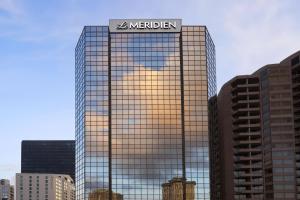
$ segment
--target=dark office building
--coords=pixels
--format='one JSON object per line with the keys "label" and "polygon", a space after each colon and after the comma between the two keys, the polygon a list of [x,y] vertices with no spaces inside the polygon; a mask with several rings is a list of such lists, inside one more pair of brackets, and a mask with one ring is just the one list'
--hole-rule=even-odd
{"label": "dark office building", "polygon": [[[299,119],[300,115],[300,72],[299,51],[278,64],[273,64],[263,67],[251,75],[237,76],[225,84],[222,88],[217,99],[217,119],[218,123],[217,130],[212,131],[210,140],[211,151],[210,151],[211,157],[218,157],[220,161],[212,160],[211,167],[214,168],[211,172],[212,184],[211,186],[216,194],[220,194],[220,198],[216,197],[212,199],[231,200],[249,199],[254,200],[289,200],[300,199],[300,134],[299,129],[300,123]],[[216,104],[210,103],[211,107]],[[220,166],[215,165],[218,161]]]}
{"label": "dark office building", "polygon": [[75,180],[75,140],[37,140],[29,141],[22,141],[21,171],[21,173],[33,173],[56,174],[64,174],[69,175]]}
{"label": "dark office building", "polygon": [[216,94],[215,59],[215,50],[213,42],[205,26],[189,26],[181,25],[181,20],[173,19],[148,19],[124,20],[110,20],[109,26],[85,26],[76,47],[76,180],[77,200],[87,200],[91,192],[99,190],[109,191],[109,199],[113,200],[113,193],[121,194],[124,200],[138,200],[142,199],[155,200],[163,200],[162,184],[174,179],[184,180],[182,187],[184,188],[177,199],[185,199],[189,197],[187,183],[194,182],[194,199],[201,200],[210,200],[209,173],[208,111],[208,99]]}
{"label": "dark office building", "polygon": [[208,103],[209,109],[209,134],[210,162],[210,185],[211,199],[221,199],[221,190],[220,192],[221,186],[220,178],[221,172],[221,150],[220,152],[221,147],[219,146],[220,140],[221,139],[218,130],[217,108],[217,95],[216,95],[211,98],[210,98]]}

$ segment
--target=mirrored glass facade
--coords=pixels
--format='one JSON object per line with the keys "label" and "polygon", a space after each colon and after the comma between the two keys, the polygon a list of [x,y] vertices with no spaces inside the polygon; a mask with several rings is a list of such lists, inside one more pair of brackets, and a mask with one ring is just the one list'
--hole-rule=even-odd
{"label": "mirrored glass facade", "polygon": [[[162,32],[158,33],[143,31],[136,33],[109,32],[108,26],[85,26],[76,48],[76,195],[78,200],[86,200],[96,191],[101,191],[107,199],[151,199],[156,200],[165,199],[162,185],[174,179],[182,181],[182,188],[178,193],[182,199],[209,199],[208,113],[208,98],[216,94],[214,45],[205,26],[182,26],[181,32]],[[195,183],[194,189],[188,190],[184,181]],[[195,194],[187,194],[191,191]]]}

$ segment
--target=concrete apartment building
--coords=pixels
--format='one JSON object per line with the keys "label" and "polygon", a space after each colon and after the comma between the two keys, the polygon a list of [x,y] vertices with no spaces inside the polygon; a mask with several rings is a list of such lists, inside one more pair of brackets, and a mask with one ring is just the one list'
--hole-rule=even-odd
{"label": "concrete apartment building", "polygon": [[16,200],[41,200],[39,199],[48,200],[75,200],[75,187],[74,183],[72,179],[69,175],[53,174],[47,174],[25,173],[17,173],[16,176]]}
{"label": "concrete apartment building", "polygon": [[300,199],[300,60],[300,51],[299,51],[277,64],[266,65],[251,75],[237,76],[226,83],[221,89],[218,97],[210,100],[211,121],[218,124],[217,128],[211,129],[210,133],[211,177],[212,199],[233,200],[237,199],[266,200],[289,200]]}

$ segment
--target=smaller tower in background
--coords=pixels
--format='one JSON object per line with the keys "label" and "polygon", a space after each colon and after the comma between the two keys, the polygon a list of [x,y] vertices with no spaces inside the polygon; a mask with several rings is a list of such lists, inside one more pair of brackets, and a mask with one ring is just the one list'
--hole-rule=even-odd
{"label": "smaller tower in background", "polygon": [[163,200],[183,200],[184,198],[184,186],[186,189],[186,200],[195,200],[195,188],[196,182],[194,181],[187,181],[183,178],[174,178],[167,183],[162,184],[162,188]]}

